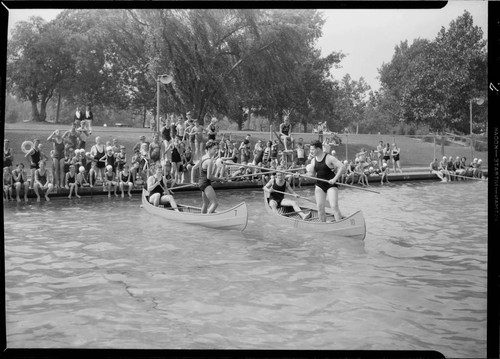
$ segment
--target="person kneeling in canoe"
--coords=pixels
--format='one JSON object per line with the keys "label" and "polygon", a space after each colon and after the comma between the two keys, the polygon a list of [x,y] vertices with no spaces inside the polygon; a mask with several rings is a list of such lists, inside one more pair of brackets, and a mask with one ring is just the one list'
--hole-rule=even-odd
{"label": "person kneeling in canoe", "polygon": [[[273,211],[278,214],[278,207],[293,207],[294,211],[298,213],[303,219],[307,219],[311,217],[311,212],[307,213],[308,214],[304,213],[295,201],[285,198],[284,197],[287,189],[289,193],[297,198],[299,197],[293,190],[290,185],[285,179],[285,175],[281,172],[278,172],[263,188],[263,190],[269,193],[269,197],[268,202]],[[278,170],[282,171],[284,170],[282,166],[278,166]]]}
{"label": "person kneeling in canoe", "polygon": [[149,202],[157,207],[161,204],[163,205],[169,203],[174,210],[178,212],[178,208],[173,196],[168,188],[168,182],[163,175],[163,169],[159,164],[156,168],[155,174],[151,175],[147,180],[147,189],[149,193]]}
{"label": "person kneeling in canoe", "polygon": [[325,211],[326,200],[328,200],[336,221],[342,220],[342,216],[338,204],[338,186],[337,181],[345,171],[344,165],[335,157],[323,151],[323,144],[318,139],[311,144],[310,150],[312,155],[314,156],[311,162],[307,167],[307,172],[306,176],[310,176],[317,179],[315,186],[315,195],[319,218],[321,222],[326,222],[326,209]]}

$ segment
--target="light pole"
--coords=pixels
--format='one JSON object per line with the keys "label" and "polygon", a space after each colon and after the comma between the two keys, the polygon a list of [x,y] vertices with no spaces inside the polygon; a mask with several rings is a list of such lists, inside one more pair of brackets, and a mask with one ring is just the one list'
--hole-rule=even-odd
{"label": "light pole", "polygon": [[157,79],[157,114],[156,118],[157,126],[157,132],[161,131],[160,130],[160,119],[159,121],[160,115],[160,83],[164,84],[168,84],[172,82],[173,78],[171,75],[165,74],[163,75],[159,75]]}
{"label": "light pole", "polygon": [[473,137],[472,139],[473,131],[473,125],[472,118],[473,120],[472,111],[472,106],[473,102],[479,105],[481,105],[484,103],[484,99],[481,97],[476,98],[470,99],[470,161],[472,161],[473,155]]}

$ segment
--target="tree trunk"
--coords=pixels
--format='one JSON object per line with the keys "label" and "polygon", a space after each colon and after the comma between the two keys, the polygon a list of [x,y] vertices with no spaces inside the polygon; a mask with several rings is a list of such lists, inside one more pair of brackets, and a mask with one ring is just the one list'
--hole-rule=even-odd
{"label": "tree trunk", "polygon": [[38,104],[36,100],[31,100],[32,114],[32,121],[40,122],[40,116],[38,108]]}
{"label": "tree trunk", "polygon": [[143,109],[143,120],[142,127],[144,128],[146,125],[146,107],[144,104]]}
{"label": "tree trunk", "polygon": [[446,139],[444,130],[441,135],[441,155],[442,157],[445,156],[445,145]]}
{"label": "tree trunk", "polygon": [[39,120],[40,122],[44,122],[46,119],[46,111],[47,101],[43,99],[41,102],[41,104],[39,116]]}
{"label": "tree trunk", "polygon": [[61,97],[61,93],[59,93],[58,96],[57,106],[56,115],[55,123],[59,123],[60,109]]}

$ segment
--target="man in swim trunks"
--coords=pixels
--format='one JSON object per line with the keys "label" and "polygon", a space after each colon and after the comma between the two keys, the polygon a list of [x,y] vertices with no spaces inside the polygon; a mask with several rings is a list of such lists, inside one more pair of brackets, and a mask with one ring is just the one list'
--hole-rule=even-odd
{"label": "man in swim trunks", "polygon": [[345,171],[344,165],[339,160],[323,151],[323,145],[321,141],[317,140],[311,143],[310,150],[313,157],[311,164],[307,166],[307,175],[320,179],[315,183],[315,195],[319,217],[321,222],[326,222],[326,211],[325,207],[327,199],[329,203],[335,218],[338,222],[342,217],[338,204],[338,188],[337,181]]}

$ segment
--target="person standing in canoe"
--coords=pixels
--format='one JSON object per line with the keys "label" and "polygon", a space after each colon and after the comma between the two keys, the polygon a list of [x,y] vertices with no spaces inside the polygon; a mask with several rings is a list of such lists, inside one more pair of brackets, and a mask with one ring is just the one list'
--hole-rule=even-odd
{"label": "person standing in canoe", "polygon": [[[289,193],[297,198],[298,196],[291,187],[289,183],[285,179],[285,175],[281,172],[277,172],[274,178],[271,178],[267,184],[263,188],[263,190],[269,193],[269,197],[268,201],[269,205],[275,213],[278,213],[278,206],[286,207],[290,206],[304,219],[310,218],[311,212],[307,213],[303,212],[296,202],[285,197],[284,193],[288,191]],[[281,166],[278,166],[277,170],[282,171],[285,169]]]}
{"label": "person standing in canoe", "polygon": [[202,198],[203,202],[202,207],[202,213],[214,213],[218,205],[218,203],[215,191],[212,185],[212,181],[221,179],[215,176],[215,169],[216,167],[214,157],[218,150],[218,145],[216,141],[212,140],[208,140],[205,145],[205,154],[196,164],[192,169],[191,178],[191,182],[194,183],[194,177],[196,172],[199,172],[198,186],[202,193]]}
{"label": "person standing in canoe", "polygon": [[325,209],[326,201],[327,199],[333,212],[335,218],[338,222],[342,217],[338,204],[338,187],[337,182],[341,176],[345,171],[344,165],[335,157],[323,151],[323,145],[321,141],[317,140],[311,143],[310,151],[313,156],[311,164],[307,166],[307,172],[306,176],[314,177],[318,179],[315,185],[315,196],[319,217],[321,222],[326,222],[326,211]]}

